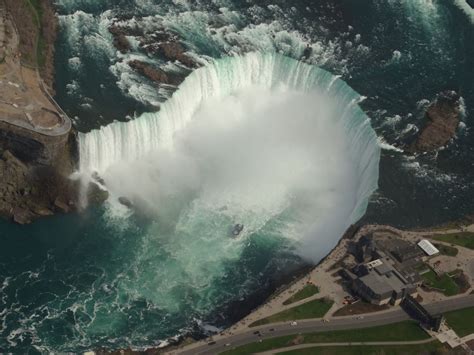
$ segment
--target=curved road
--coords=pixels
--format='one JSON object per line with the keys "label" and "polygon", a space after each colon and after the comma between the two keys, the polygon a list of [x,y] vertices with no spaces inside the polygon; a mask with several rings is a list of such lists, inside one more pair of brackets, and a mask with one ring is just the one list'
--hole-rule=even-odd
{"label": "curved road", "polygon": [[[315,319],[298,321],[297,325],[293,326],[288,322],[251,328],[248,332],[214,337],[215,344],[209,345],[202,341],[170,352],[169,354],[187,354],[191,355],[200,354],[216,354],[229,349],[229,346],[236,347],[258,341],[260,339],[270,338],[288,335],[294,335],[302,333],[329,331],[370,327],[389,324],[411,319],[400,307],[393,310],[363,315],[362,320],[355,316],[342,317],[332,318],[330,322],[324,322],[320,319]],[[438,314],[453,310],[474,306],[474,295],[467,295],[429,304],[423,305],[427,310],[433,314]],[[261,337],[253,333],[258,330],[261,334]]]}

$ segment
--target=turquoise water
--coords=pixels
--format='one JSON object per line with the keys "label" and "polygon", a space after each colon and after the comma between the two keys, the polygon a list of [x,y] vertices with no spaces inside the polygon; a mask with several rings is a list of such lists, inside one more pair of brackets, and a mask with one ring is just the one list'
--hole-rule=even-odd
{"label": "turquoise water", "polygon": [[[299,60],[307,45],[311,44],[312,52],[307,61],[338,75],[366,99],[361,104],[378,136],[394,147],[410,140],[420,124],[426,101],[442,90],[454,89],[463,96],[466,108],[464,124],[454,142],[435,156],[414,157],[394,150],[383,149],[380,164],[379,189],[370,201],[365,220],[404,226],[427,225],[451,220],[472,212],[474,155],[471,111],[474,106],[474,28],[470,17],[449,0],[297,1],[292,2],[180,1],[125,0],[119,1],[77,0],[57,0],[62,31],[57,46],[57,98],[74,120],[79,130],[85,132],[114,121],[127,121],[167,100],[175,88],[158,88],[123,65],[132,56],[116,54],[106,27],[118,16],[128,27],[136,21],[148,37],[163,28],[176,34],[192,56],[203,63],[212,63],[213,59],[250,52],[277,52]],[[149,214],[123,218],[104,208],[90,208],[83,214],[51,217],[23,227],[0,221],[0,352],[69,351],[74,352],[97,348],[145,347],[178,334],[202,335],[207,325],[224,326],[258,304],[287,275],[306,265],[293,241],[283,236],[278,219],[269,222],[264,228],[231,243],[214,233],[195,233],[210,230],[208,225],[193,225],[192,233],[178,233]],[[132,54],[165,69],[187,72],[157,56],[147,56],[137,47]],[[135,13],[135,21],[121,15]]]}
{"label": "turquoise water", "polygon": [[[293,254],[286,240],[270,234],[255,235],[247,239],[238,257],[227,261],[217,277],[211,268],[215,267],[207,254],[201,256],[207,263],[194,260],[201,269],[184,269],[178,254],[197,241],[186,236],[167,244],[162,233],[154,233],[144,221],[128,220],[127,227],[108,222],[101,210],[90,210],[84,215],[58,216],[24,228],[2,222],[2,242],[0,270],[2,277],[2,348],[18,351],[53,349],[57,351],[76,351],[103,346],[115,348],[132,344],[137,347],[153,344],[183,331],[200,332],[197,321],[205,319],[225,324],[224,317],[218,313],[226,311],[226,304],[247,298],[250,292],[279,278],[281,273],[290,271],[301,265],[301,260]],[[207,243],[200,238],[198,243]],[[200,255],[192,255],[199,260]]]}

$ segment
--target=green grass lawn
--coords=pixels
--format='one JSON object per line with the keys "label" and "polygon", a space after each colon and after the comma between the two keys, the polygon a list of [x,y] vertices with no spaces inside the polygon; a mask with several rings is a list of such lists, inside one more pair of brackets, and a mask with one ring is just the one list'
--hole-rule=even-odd
{"label": "green grass lawn", "polygon": [[427,339],[430,337],[413,321],[405,321],[398,323],[375,327],[316,333],[311,333],[298,336],[292,335],[268,339],[263,340],[260,344],[259,342],[248,344],[225,352],[222,354],[232,355],[247,354],[275,349],[293,345],[292,341],[297,337],[300,339],[299,343],[313,343],[336,342],[359,342],[382,341],[413,341]]}
{"label": "green grass lawn", "polygon": [[323,317],[331,307],[333,303],[333,300],[320,299],[316,299],[318,300],[313,300],[298,306],[294,307],[273,315],[269,317],[259,320],[249,325],[251,327],[267,324],[285,321]]}
{"label": "green grass lawn", "polygon": [[458,254],[458,249],[454,247],[438,243],[433,243],[433,244],[440,252],[440,254],[454,257],[455,256]]}
{"label": "green grass lawn", "polygon": [[449,326],[461,337],[474,333],[474,307],[467,308],[458,310],[445,313],[446,320]]}
{"label": "green grass lawn", "polygon": [[470,249],[474,249],[474,233],[470,232],[458,232],[460,233],[455,233],[439,235],[434,235],[433,234],[432,239],[441,241],[445,242],[462,246]]}
{"label": "green grass lawn", "polygon": [[319,292],[319,288],[313,284],[306,284],[302,289],[298,291],[290,297],[285,301],[282,304],[287,305],[301,300],[312,296],[318,293]]}
{"label": "green grass lawn", "polygon": [[430,271],[421,275],[421,276],[426,284],[434,288],[442,290],[443,294],[447,296],[457,295],[460,291],[460,287],[456,283],[449,275],[445,274],[439,277],[436,274],[432,269]]}
{"label": "green grass lawn", "polygon": [[381,346],[344,346],[322,347],[316,347],[283,352],[279,354],[294,355],[312,355],[316,354],[321,355],[408,355],[431,354],[442,354],[445,347],[438,341],[433,341],[425,344]]}

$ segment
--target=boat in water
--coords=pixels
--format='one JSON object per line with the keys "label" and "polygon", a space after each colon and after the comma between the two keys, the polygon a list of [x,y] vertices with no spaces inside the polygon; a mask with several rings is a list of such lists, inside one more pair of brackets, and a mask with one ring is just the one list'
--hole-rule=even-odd
{"label": "boat in water", "polygon": [[241,233],[244,228],[244,225],[242,224],[235,224],[232,229],[232,236],[236,237],[237,236]]}

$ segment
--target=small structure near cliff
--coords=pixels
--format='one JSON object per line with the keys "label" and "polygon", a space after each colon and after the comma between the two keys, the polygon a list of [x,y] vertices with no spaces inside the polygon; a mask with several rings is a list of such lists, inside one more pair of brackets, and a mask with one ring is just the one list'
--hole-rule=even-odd
{"label": "small structure near cliff", "polygon": [[414,152],[426,152],[433,151],[442,147],[448,143],[455,135],[460,121],[461,102],[460,97],[455,91],[447,91],[438,95],[435,101],[431,103],[426,112],[426,123],[420,132],[415,142],[411,145],[410,150]]}

